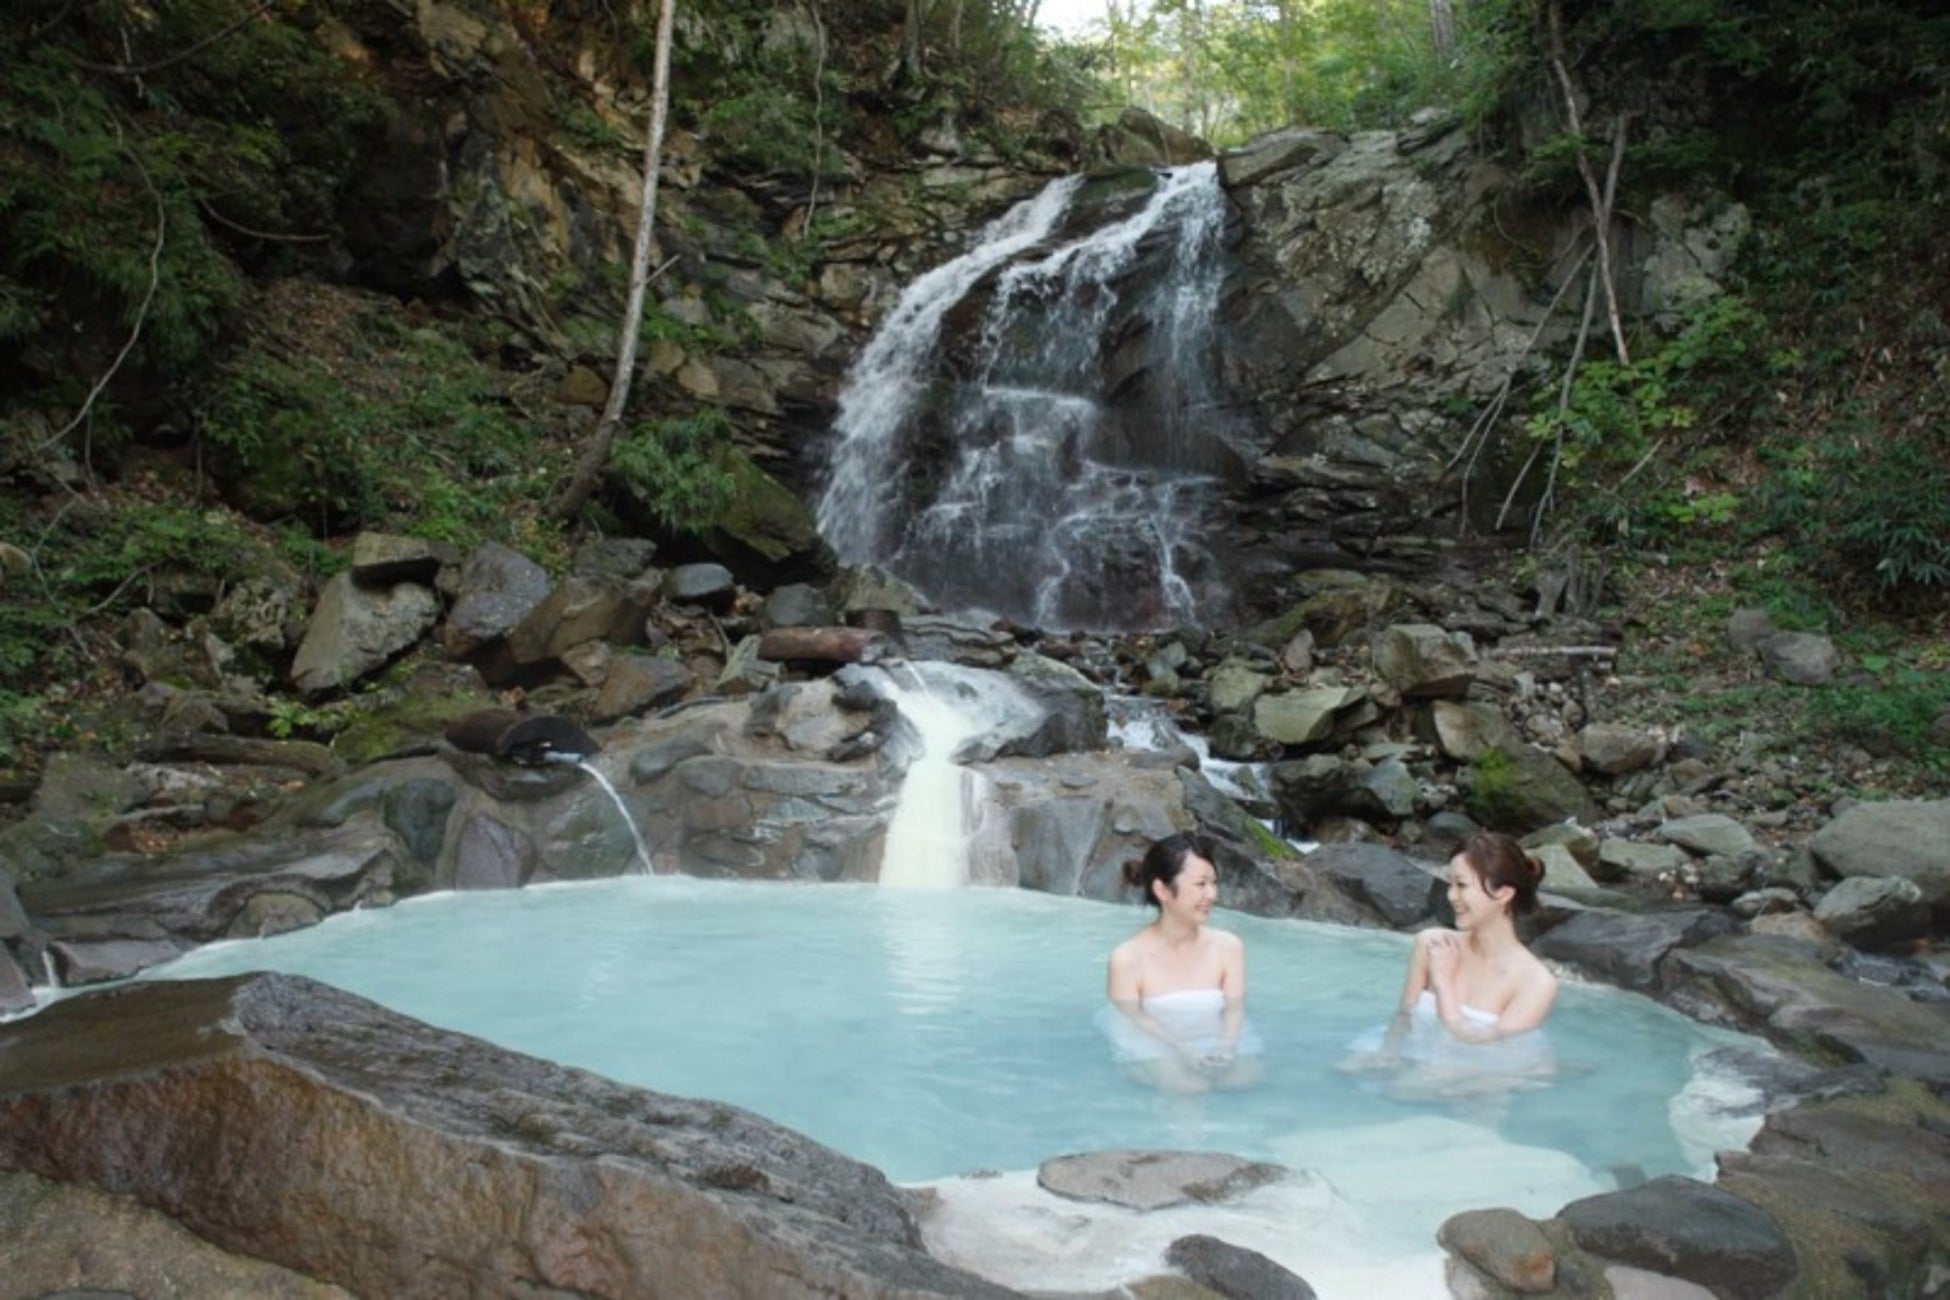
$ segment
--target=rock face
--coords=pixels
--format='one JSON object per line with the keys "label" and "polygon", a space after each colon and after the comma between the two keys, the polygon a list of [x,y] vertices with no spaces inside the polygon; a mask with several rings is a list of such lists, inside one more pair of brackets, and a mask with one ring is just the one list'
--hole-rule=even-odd
{"label": "rock face", "polygon": [[1010,1295],[927,1257],[901,1195],[877,1172],[734,1107],[661,1097],[421,1025],[323,985],[280,975],[143,986],[68,1001],[11,1030],[0,1060],[0,1166],[135,1197],[220,1246],[371,1296],[853,1297]]}

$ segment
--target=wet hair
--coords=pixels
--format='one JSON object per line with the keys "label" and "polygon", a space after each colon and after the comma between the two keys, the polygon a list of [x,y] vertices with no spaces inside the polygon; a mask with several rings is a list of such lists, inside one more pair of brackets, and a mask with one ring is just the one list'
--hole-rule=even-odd
{"label": "wet hair", "polygon": [[1541,861],[1527,853],[1513,837],[1499,832],[1479,831],[1464,841],[1459,852],[1489,892],[1508,886],[1515,891],[1510,904],[1513,915],[1527,914],[1536,908],[1538,888],[1544,872]]}
{"label": "wet hair", "polygon": [[1197,857],[1212,863],[1212,850],[1207,840],[1198,834],[1189,832],[1174,834],[1154,842],[1141,859],[1130,860],[1124,864],[1123,875],[1126,883],[1141,890],[1145,903],[1161,907],[1152,887],[1155,882],[1162,882],[1175,893],[1175,882],[1190,858]]}

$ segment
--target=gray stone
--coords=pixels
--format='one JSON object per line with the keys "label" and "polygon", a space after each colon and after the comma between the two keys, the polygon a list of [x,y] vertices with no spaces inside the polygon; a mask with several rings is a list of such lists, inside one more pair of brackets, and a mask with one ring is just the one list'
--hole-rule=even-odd
{"label": "gray stone", "polygon": [[1597,884],[1569,848],[1559,843],[1548,843],[1536,847],[1532,852],[1543,868],[1542,887],[1549,890],[1595,888]]}
{"label": "gray stone", "polygon": [[432,586],[441,568],[457,559],[450,545],[418,538],[361,531],[355,537],[350,549],[349,570],[354,581],[363,586],[386,587],[402,582]]}
{"label": "gray stone", "polygon": [[397,835],[410,858],[429,867],[437,861],[445,841],[448,819],[457,799],[455,788],[446,782],[426,777],[417,777],[388,783],[380,799],[384,823]]}
{"label": "gray stone", "polygon": [[1752,834],[1741,823],[1723,814],[1705,813],[1667,821],[1660,826],[1657,833],[1663,839],[1697,854],[1733,857],[1753,852],[1757,846]]}
{"label": "gray stone", "polygon": [[1571,1202],[1557,1216],[1582,1248],[1612,1260],[1692,1281],[1732,1300],[1771,1300],[1794,1279],[1799,1270],[1793,1245],[1774,1220],[1747,1201],[1693,1179],[1663,1176],[1635,1188]]}
{"label": "gray stone", "polygon": [[536,846],[524,832],[487,813],[475,813],[464,821],[456,838],[452,886],[459,890],[502,889],[519,888],[533,878],[538,860]]}
{"label": "gray stone", "polygon": [[1920,886],[1924,900],[1939,912],[1950,910],[1950,800],[1858,803],[1821,828],[1809,842],[1809,851],[1822,867],[1836,876],[1902,877]]}
{"label": "gray stone", "polygon": [[1373,665],[1377,674],[1404,697],[1461,697],[1476,678],[1478,659],[1473,641],[1466,633],[1450,632],[1429,624],[1405,624],[1388,627],[1374,640]]}
{"label": "gray stone", "polygon": [[439,600],[429,588],[405,582],[379,591],[357,585],[347,573],[337,574],[326,584],[292,664],[291,679],[301,691],[311,695],[348,686],[418,642],[439,617]]}
{"label": "gray stone", "polygon": [[651,708],[673,703],[688,693],[695,684],[690,669],[682,663],[659,656],[625,653],[613,658],[589,712],[593,722],[606,723],[637,715]]}
{"label": "gray stone", "polygon": [[1249,709],[1265,690],[1270,679],[1268,675],[1256,669],[1248,662],[1236,659],[1227,659],[1211,675],[1207,686],[1209,706],[1217,713],[1240,713]]}
{"label": "gray stone", "polygon": [[1612,776],[1629,774],[1657,764],[1663,756],[1664,747],[1659,738],[1635,727],[1603,723],[1587,726],[1576,735],[1574,745],[1584,765],[1595,771]]}
{"label": "gray stone", "polygon": [[1429,717],[1435,740],[1446,755],[1466,762],[1473,761],[1489,751],[1514,744],[1518,737],[1501,708],[1487,702],[1440,699],[1431,702]]}
{"label": "gray stone", "polygon": [[656,554],[656,544],[646,538],[594,538],[577,547],[571,562],[570,575],[621,585],[645,576]]}
{"label": "gray stone", "polygon": [[1232,1300],[1315,1300],[1316,1291],[1303,1279],[1261,1253],[1206,1235],[1193,1235],[1175,1239],[1166,1251],[1166,1262],[1214,1294]]}
{"label": "gray stone", "polygon": [[766,598],[761,609],[761,625],[767,629],[782,627],[820,627],[832,625],[837,616],[831,601],[819,589],[806,584],[788,584],[772,591]]}
{"label": "gray stone", "polygon": [[1376,764],[1365,772],[1358,775],[1350,792],[1349,810],[1357,815],[1378,817],[1387,820],[1397,820],[1412,816],[1421,797],[1421,785],[1399,758],[1390,758]]}
{"label": "gray stone", "polygon": [[1649,882],[1672,876],[1690,861],[1682,849],[1666,844],[1644,844],[1616,838],[1607,838],[1601,842],[1598,865],[1593,871],[1601,880],[1616,881],[1628,879]]}
{"label": "gray stone", "polygon": [[1046,1160],[1038,1167],[1037,1182],[1045,1191],[1073,1200],[1109,1203],[1140,1211],[1157,1210],[1180,1204],[1221,1204],[1290,1176],[1282,1166],[1215,1153],[1127,1150],[1064,1156]]}
{"label": "gray stone", "polygon": [[1657,986],[1661,962],[1674,950],[1727,932],[1735,924],[1722,913],[1698,907],[1635,914],[1592,910],[1580,912],[1545,932],[1532,944],[1533,952],[1548,959],[1568,962],[1610,982],[1641,991]]}
{"label": "gray stone", "polygon": [[551,585],[546,571],[532,560],[499,543],[487,543],[471,555],[461,568],[456,594],[442,634],[445,650],[454,658],[469,658],[504,639],[547,595]]}
{"label": "gray stone", "polygon": [[1366,699],[1365,693],[1353,688],[1325,687],[1280,694],[1261,695],[1255,702],[1252,715],[1255,729],[1266,740],[1285,745],[1302,746],[1325,740],[1334,733],[1337,714]]}
{"label": "gray stone", "polygon": [[873,566],[857,566],[843,569],[832,589],[834,604],[841,616],[860,611],[889,611],[905,618],[919,613],[923,603],[912,586],[892,574]]}
{"label": "gray stone", "polygon": [[1107,825],[1110,805],[1102,798],[1059,798],[1025,805],[1014,810],[1011,839],[1015,846],[1019,886],[1061,896],[1079,893],[1083,871]]}
{"label": "gray stone", "polygon": [[1766,609],[1749,607],[1734,611],[1728,618],[1726,631],[1729,645],[1736,651],[1744,653],[1756,652],[1761,642],[1778,631]]}
{"label": "gray stone", "polygon": [[1859,948],[1887,947],[1923,937],[1930,932],[1931,911],[1916,883],[1900,878],[1863,877],[1850,877],[1839,882],[1824,895],[1814,909],[1814,917],[1838,937]]}
{"label": "gray stone", "polygon": [[31,991],[31,983],[5,946],[0,946],[0,1016],[10,1015],[29,1009],[35,1005],[35,998]]}
{"label": "gray stone", "polygon": [[195,946],[187,940],[163,939],[118,939],[94,941],[55,941],[48,945],[62,984],[68,986],[99,983],[128,978],[147,968],[166,962]]}
{"label": "gray stone", "polygon": [[1824,685],[1832,680],[1839,663],[1839,654],[1830,638],[1816,634],[1795,632],[1779,632],[1765,638],[1756,646],[1764,668],[1769,676],[1797,685],[1814,686]]}
{"label": "gray stone", "polygon": [[1392,849],[1373,844],[1325,844],[1305,857],[1307,867],[1349,897],[1376,910],[1392,927],[1408,928],[1433,916],[1445,885],[1428,869]]}
{"label": "gray stone", "polygon": [[1437,1242],[1501,1284],[1520,1294],[1538,1294],[1551,1292],[1556,1286],[1556,1255],[1539,1225],[1513,1209],[1493,1208],[1460,1212],[1446,1220],[1437,1231]]}
{"label": "gray stone", "polygon": [[737,594],[736,583],[729,569],[718,563],[695,563],[678,566],[664,576],[663,595],[674,603],[702,605],[719,612],[728,611]]}
{"label": "gray stone", "polygon": [[655,603],[656,591],[648,583],[623,584],[573,575],[555,588],[522,619],[507,636],[507,650],[514,663],[527,667],[558,659],[569,650],[595,640],[621,645],[640,644],[643,640],[645,619]]}
{"label": "gray stone", "polygon": [[1024,690],[1043,715],[1032,731],[1003,745],[997,753],[1041,757],[1064,753],[1100,751],[1108,746],[1108,723],[1103,690],[1073,667],[1039,654],[1020,652],[1007,667],[1008,676]]}
{"label": "gray stone", "polygon": [[1579,780],[1554,757],[1527,744],[1491,751],[1470,768],[1469,811],[1490,828],[1521,835],[1567,820],[1589,825],[1601,819],[1599,809]]}

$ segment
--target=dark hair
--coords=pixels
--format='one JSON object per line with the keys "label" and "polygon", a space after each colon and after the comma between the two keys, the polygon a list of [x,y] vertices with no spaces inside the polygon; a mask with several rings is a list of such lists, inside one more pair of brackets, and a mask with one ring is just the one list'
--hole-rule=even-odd
{"label": "dark hair", "polygon": [[1465,840],[1459,852],[1489,892],[1507,886],[1515,891],[1511,903],[1512,913],[1518,915],[1530,913],[1536,906],[1538,888],[1544,871],[1541,862],[1527,853],[1513,837],[1499,832],[1480,831]]}
{"label": "dark hair", "polygon": [[1160,906],[1152,887],[1155,882],[1162,882],[1175,891],[1175,880],[1182,872],[1188,859],[1195,856],[1213,862],[1211,847],[1205,838],[1195,833],[1187,832],[1172,835],[1154,842],[1141,859],[1128,860],[1122,869],[1126,883],[1141,890],[1145,902],[1153,906]]}

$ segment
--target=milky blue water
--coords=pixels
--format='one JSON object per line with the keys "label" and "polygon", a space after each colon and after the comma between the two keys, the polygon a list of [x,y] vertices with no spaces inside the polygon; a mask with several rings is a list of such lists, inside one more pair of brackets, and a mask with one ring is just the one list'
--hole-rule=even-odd
{"label": "milky blue water", "polygon": [[1700,1172],[1701,1153],[1674,1131],[1673,1113],[1698,1086],[1695,1057],[1733,1040],[1636,996],[1590,986],[1566,986],[1549,1027],[1563,1079],[1495,1105],[1399,1101],[1334,1069],[1350,1040],[1386,1019],[1397,1001],[1409,942],[1404,936],[1221,913],[1216,921],[1244,938],[1249,958],[1249,1016],[1268,1046],[1269,1079],[1254,1090],[1186,1099],[1162,1096],[1122,1074],[1096,1024],[1108,950],[1149,919],[1145,910],[997,889],[899,891],[860,886],[705,881],[666,876],[429,897],[338,917],[291,935],[204,947],[146,977],[198,978],[269,968],[323,980],[425,1021],[663,1092],[735,1102],[913,1182],[977,1170],[1030,1168],[1052,1154],[1165,1145],[1289,1160],[1315,1136],[1437,1113],[1491,1126],[1502,1141],[1566,1152],[1592,1171]]}

